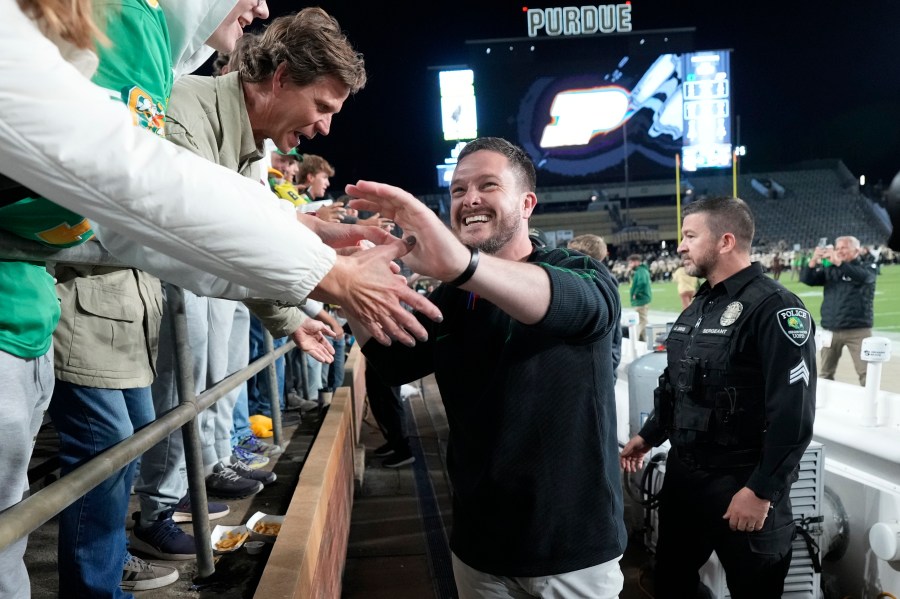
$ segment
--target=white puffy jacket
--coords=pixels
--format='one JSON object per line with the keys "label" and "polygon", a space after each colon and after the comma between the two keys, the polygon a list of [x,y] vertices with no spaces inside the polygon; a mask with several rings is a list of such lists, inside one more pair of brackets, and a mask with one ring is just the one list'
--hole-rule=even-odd
{"label": "white puffy jacket", "polygon": [[[127,108],[80,74],[22,11],[15,0],[0,0],[0,129],[0,171],[53,201],[91,219],[103,231],[112,231],[196,268],[185,281],[166,279],[207,295],[232,298],[261,297],[301,302],[333,266],[336,253],[280,206],[281,202],[260,184],[212,163],[132,125]],[[101,237],[108,249],[126,261],[133,262],[115,250]]]}

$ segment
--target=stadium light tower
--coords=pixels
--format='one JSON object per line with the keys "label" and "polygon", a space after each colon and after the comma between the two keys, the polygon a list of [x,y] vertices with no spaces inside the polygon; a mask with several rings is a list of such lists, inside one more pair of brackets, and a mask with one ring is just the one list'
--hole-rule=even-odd
{"label": "stadium light tower", "polygon": [[738,197],[737,192],[737,181],[739,173],[739,158],[746,155],[746,147],[742,145],[733,146],[733,155],[732,157],[733,161],[732,165],[733,169],[733,197]]}
{"label": "stadium light tower", "polygon": [[628,144],[627,121],[622,123],[623,137],[624,165],[625,202],[625,229],[631,226],[630,206],[629,173],[629,159]]}

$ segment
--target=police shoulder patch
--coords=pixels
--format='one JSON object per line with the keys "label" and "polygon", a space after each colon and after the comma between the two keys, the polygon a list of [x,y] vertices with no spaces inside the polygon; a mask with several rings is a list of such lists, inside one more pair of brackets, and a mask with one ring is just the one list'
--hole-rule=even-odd
{"label": "police shoulder patch", "polygon": [[795,345],[800,346],[804,345],[810,337],[812,327],[810,315],[805,309],[799,308],[787,308],[777,312],[776,317],[779,326],[782,331]]}

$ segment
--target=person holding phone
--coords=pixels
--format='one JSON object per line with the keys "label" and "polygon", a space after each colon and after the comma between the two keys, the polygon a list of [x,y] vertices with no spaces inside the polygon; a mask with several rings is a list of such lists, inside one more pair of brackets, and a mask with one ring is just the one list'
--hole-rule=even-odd
{"label": "person holding phone", "polygon": [[862,339],[871,336],[874,317],[874,300],[877,266],[874,262],[867,264],[860,259],[860,241],[851,235],[836,238],[834,246],[829,245],[823,237],[806,266],[801,270],[800,281],[811,286],[824,286],[824,295],[821,309],[822,345],[820,356],[819,376],[832,381],[844,347],[848,348],[861,385],[865,387],[867,366],[860,356]]}

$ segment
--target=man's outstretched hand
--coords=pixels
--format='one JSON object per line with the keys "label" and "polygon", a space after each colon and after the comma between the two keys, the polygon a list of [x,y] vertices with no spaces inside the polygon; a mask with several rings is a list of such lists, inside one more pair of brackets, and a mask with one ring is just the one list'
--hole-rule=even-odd
{"label": "man's outstretched hand", "polygon": [[634,473],[640,470],[643,466],[643,462],[646,455],[652,448],[640,435],[636,435],[625,445],[620,454],[620,464],[623,470],[628,473]]}
{"label": "man's outstretched hand", "polygon": [[298,213],[297,218],[299,222],[311,230],[327,245],[336,249],[356,246],[361,240],[366,240],[378,245],[395,242],[396,238],[386,231],[376,227],[354,224],[333,223],[323,221],[314,216],[307,214]]}
{"label": "man's outstretched hand", "polygon": [[393,260],[404,257],[415,244],[415,240],[400,240],[393,237],[391,242],[349,255],[338,255],[334,266],[320,283],[311,295],[315,299],[329,303],[338,304],[357,322],[366,328],[376,340],[388,346],[395,339],[409,346],[414,345],[416,340],[427,340],[427,332],[415,317],[401,303],[405,303],[432,320],[440,321],[442,316],[438,308],[420,294],[408,287],[404,278],[397,274]]}
{"label": "man's outstretched hand", "polygon": [[290,336],[297,346],[316,360],[323,363],[329,364],[333,362],[334,348],[326,337],[336,337],[337,333],[324,323],[312,318],[306,318],[301,324]]}
{"label": "man's outstretched hand", "polygon": [[450,281],[456,278],[467,266],[471,253],[453,234],[427,206],[403,189],[385,184],[362,180],[354,185],[347,185],[346,192],[355,198],[349,204],[354,208],[374,211],[395,221],[403,230],[406,237],[415,237],[415,244],[404,261],[413,271],[444,281]]}

